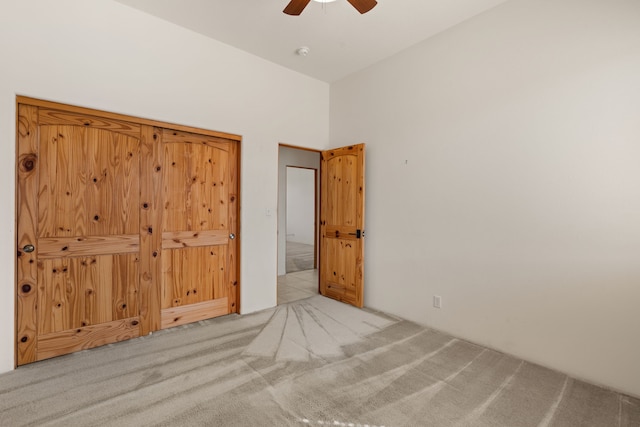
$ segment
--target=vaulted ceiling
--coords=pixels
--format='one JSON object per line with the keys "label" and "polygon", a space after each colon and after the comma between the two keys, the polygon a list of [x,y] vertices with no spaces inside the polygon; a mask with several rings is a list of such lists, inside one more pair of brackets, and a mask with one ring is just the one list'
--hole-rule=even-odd
{"label": "vaulted ceiling", "polygon": [[[135,8],[304,74],[323,81],[332,82],[374,64],[440,32],[502,3],[508,0],[378,0],[378,6],[362,16],[345,0],[338,0],[328,3],[311,2],[300,16],[289,16],[282,12],[289,0],[116,0],[121,3]],[[309,47],[309,53],[305,56],[297,55],[295,51],[301,47]]]}

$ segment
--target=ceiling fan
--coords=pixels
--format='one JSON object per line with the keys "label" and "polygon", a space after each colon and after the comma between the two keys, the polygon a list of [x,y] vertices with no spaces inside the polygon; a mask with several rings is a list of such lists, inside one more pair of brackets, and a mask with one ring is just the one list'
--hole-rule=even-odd
{"label": "ceiling fan", "polygon": [[[300,15],[304,8],[309,4],[311,0],[291,0],[290,2],[283,11],[285,14],[292,15]],[[377,2],[376,0],[348,0],[348,2],[362,14],[366,13],[376,6]]]}

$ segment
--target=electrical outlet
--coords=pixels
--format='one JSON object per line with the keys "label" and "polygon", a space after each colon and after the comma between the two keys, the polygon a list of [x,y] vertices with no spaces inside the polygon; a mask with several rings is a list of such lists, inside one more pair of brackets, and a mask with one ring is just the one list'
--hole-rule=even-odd
{"label": "electrical outlet", "polygon": [[441,296],[435,295],[433,297],[433,306],[436,308],[440,309],[442,306],[442,300]]}

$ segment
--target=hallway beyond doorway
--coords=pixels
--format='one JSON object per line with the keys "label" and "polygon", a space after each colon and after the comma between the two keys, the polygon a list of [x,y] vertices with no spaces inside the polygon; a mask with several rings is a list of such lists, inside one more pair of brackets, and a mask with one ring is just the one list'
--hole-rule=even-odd
{"label": "hallway beyond doorway", "polygon": [[300,271],[284,275],[278,277],[277,294],[277,304],[279,305],[284,304],[313,296],[318,294],[318,269],[311,269],[313,270]]}
{"label": "hallway beyond doorway", "polygon": [[309,244],[287,241],[286,244],[286,274],[301,271],[313,270],[316,266],[314,265],[315,257],[314,249],[313,245]]}

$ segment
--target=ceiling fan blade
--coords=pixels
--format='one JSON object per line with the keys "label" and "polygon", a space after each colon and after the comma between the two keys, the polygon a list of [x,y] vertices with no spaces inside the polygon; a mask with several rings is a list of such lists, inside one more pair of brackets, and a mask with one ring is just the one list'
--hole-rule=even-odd
{"label": "ceiling fan blade", "polygon": [[311,0],[291,0],[289,4],[287,5],[283,11],[285,14],[292,15],[300,15],[301,13]]}
{"label": "ceiling fan blade", "polygon": [[351,5],[355,8],[362,14],[363,14],[369,11],[378,4],[376,0],[348,0]]}

